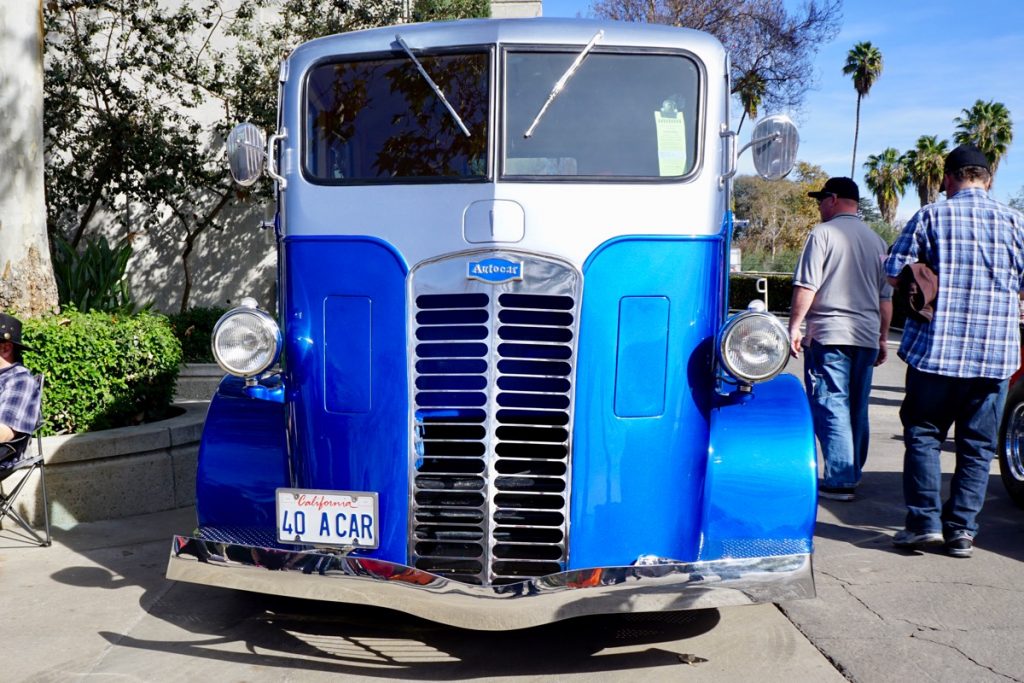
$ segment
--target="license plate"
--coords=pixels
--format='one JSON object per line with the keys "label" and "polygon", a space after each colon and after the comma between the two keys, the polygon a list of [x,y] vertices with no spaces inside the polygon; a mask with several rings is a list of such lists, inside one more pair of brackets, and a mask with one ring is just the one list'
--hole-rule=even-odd
{"label": "license plate", "polygon": [[332,491],[282,488],[276,490],[277,537],[279,542],[364,548],[375,548],[379,547],[378,528],[378,498],[375,492]]}

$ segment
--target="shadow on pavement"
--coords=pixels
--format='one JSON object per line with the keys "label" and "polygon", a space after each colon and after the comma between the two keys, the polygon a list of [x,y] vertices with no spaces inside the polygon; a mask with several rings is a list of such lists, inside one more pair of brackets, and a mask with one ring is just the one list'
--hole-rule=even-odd
{"label": "shadow on pavement", "polygon": [[194,513],[188,509],[127,520],[83,524],[71,531],[56,530],[54,552],[26,562],[52,581],[51,594],[56,602],[75,601],[79,613],[121,613],[128,621],[83,619],[82,625],[64,624],[61,628],[85,629],[115,648],[89,666],[90,674],[131,672],[136,666],[152,666],[152,656],[162,653],[197,658],[178,673],[224,670],[213,663],[390,679],[456,680],[490,676],[553,676],[583,672],[614,672],[632,669],[681,665],[680,642],[711,632],[722,620],[718,609],[655,613],[623,614],[576,618],[535,628],[508,632],[486,632],[457,629],[382,608],[284,598],[165,580],[164,575],[172,534],[194,522]]}
{"label": "shadow on pavement", "polygon": [[[715,628],[720,618],[717,610],[587,617],[513,632],[478,632],[446,627],[385,609],[233,593],[204,587],[187,587],[197,594],[191,606],[204,612],[203,622],[222,621],[223,634],[189,642],[145,639],[105,631],[100,634],[113,645],[237,664],[405,680],[454,680],[484,676],[529,676],[618,671],[642,667],[679,666],[680,655],[655,645],[696,636]],[[176,606],[189,604],[178,594],[173,601],[162,601],[151,608],[151,615],[187,629],[197,615],[178,612]],[[631,651],[595,655],[605,649],[632,647]]]}
{"label": "shadow on pavement", "polygon": [[[891,544],[892,535],[904,526],[905,512],[902,490],[902,472],[872,472],[864,472],[855,502],[820,500],[818,504],[838,520],[839,524],[818,520],[815,536],[853,544],[861,547],[900,554],[909,554],[904,550],[896,549]],[[991,474],[989,481],[989,491],[978,519],[980,528],[975,544],[978,549],[996,553],[1020,561],[1024,561],[1024,511],[1013,504],[1005,490],[998,474]],[[943,474],[943,500],[947,495],[952,474]],[[942,552],[941,547],[917,552]]]}

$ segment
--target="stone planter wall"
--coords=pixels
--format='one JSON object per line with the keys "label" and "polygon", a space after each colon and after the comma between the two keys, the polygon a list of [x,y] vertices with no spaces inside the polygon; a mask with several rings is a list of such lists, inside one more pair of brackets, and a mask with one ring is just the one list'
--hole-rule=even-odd
{"label": "stone planter wall", "polygon": [[210,401],[224,375],[224,371],[215,364],[190,363],[181,365],[177,384],[176,401]]}
{"label": "stone planter wall", "polygon": [[[42,442],[51,525],[62,528],[69,528],[79,522],[118,518],[192,505],[194,501],[195,482],[198,448],[208,402],[179,403],[186,410],[183,415],[155,423],[82,434],[45,437]],[[20,512],[37,527],[42,523],[42,498],[39,494],[39,476],[35,475],[19,496],[17,506]],[[4,491],[9,490],[20,475],[15,474],[4,483]]]}

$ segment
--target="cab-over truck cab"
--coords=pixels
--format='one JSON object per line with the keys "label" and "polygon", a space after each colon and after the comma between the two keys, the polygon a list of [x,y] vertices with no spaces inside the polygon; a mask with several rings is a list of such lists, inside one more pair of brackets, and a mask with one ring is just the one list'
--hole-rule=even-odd
{"label": "cab-over truck cab", "polygon": [[[249,301],[225,315],[214,332],[214,353],[227,374],[211,404],[200,448],[196,498],[198,529],[175,539],[167,575],[173,579],[293,596],[382,606],[464,627],[490,629],[528,626],[585,614],[708,607],[814,596],[810,554],[816,505],[816,458],[808,408],[798,380],[781,374],[789,349],[784,327],[759,309],[728,315],[729,193],[738,149],[729,127],[728,56],[708,34],[662,26],[538,18],[405,25],[327,37],[301,45],[282,63],[279,126],[267,142],[251,125],[238,128],[227,142],[233,171],[240,183],[253,183],[264,166],[276,185],[280,296],[275,315]],[[797,134],[787,119],[762,119],[752,140],[754,163],[765,178],[781,177],[793,166]]]}

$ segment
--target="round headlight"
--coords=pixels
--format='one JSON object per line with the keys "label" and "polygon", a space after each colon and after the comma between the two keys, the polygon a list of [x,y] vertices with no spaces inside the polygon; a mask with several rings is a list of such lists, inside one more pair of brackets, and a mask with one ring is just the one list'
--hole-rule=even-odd
{"label": "round headlight", "polygon": [[750,382],[762,381],[772,378],[784,369],[789,359],[789,339],[787,331],[775,316],[764,312],[749,311],[739,314],[728,321],[723,329],[719,349],[720,357],[728,372],[743,381]]}
{"label": "round headlight", "polygon": [[230,374],[247,378],[259,375],[273,364],[277,359],[281,345],[281,335],[277,324],[269,314],[261,310],[245,306],[233,309],[222,316],[214,328],[212,338],[213,355],[216,361],[223,370]]}

